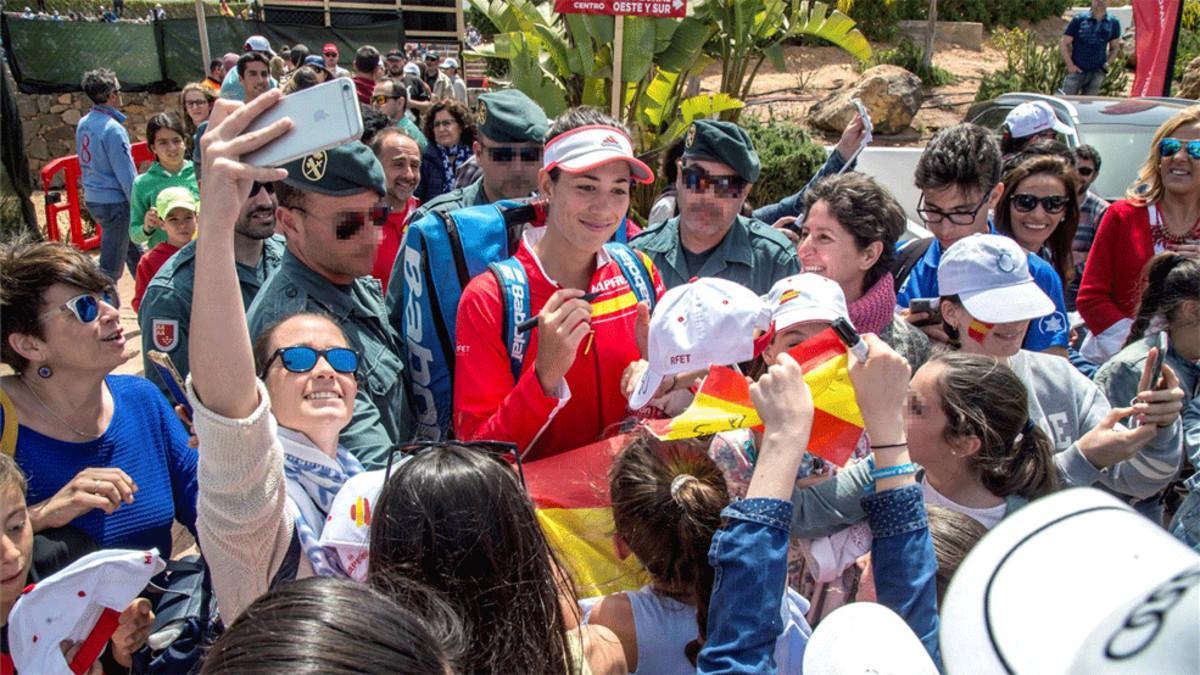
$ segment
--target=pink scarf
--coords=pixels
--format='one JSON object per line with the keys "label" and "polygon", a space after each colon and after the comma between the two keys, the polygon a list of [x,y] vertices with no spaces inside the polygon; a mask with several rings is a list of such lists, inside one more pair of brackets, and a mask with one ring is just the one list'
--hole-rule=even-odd
{"label": "pink scarf", "polygon": [[896,302],[896,296],[893,276],[889,273],[884,275],[857,300],[849,304],[848,309],[851,321],[856,330],[861,333],[871,333],[878,334],[888,326],[893,318]]}

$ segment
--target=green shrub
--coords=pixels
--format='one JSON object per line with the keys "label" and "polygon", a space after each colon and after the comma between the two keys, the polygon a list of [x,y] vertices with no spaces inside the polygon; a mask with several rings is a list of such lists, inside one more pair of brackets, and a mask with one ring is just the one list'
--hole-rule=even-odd
{"label": "green shrub", "polygon": [[793,123],[770,119],[766,121],[750,120],[743,118],[742,123],[751,137],[761,162],[761,172],[750,196],[752,203],[759,206],[774,203],[796,193],[816,172],[826,159],[826,152],[820,144],[814,143],[803,128]]}
{"label": "green shrub", "polygon": [[949,84],[955,81],[955,77],[948,71],[935,65],[925,68],[923,61],[923,48],[912,40],[908,38],[902,38],[896,47],[888,50],[876,50],[869,65],[891,64],[901,67],[917,75],[925,86],[933,87]]}
{"label": "green shrub", "polygon": [[856,26],[865,36],[874,41],[890,42],[897,37],[900,5],[909,0],[838,0],[836,8],[851,17],[855,22]]}
{"label": "green shrub", "polygon": [[[975,101],[989,100],[1001,94],[1011,92],[1023,92],[1053,94],[1060,88],[1067,72],[1057,44],[1039,45],[1033,32],[1022,29],[998,30],[993,37],[993,42],[1005,55],[1005,67],[983,77]],[[1130,79],[1128,73],[1119,66],[1109,70],[1099,94],[1109,96],[1127,96]]]}
{"label": "green shrub", "polygon": [[1182,17],[1173,78],[1174,86],[1179,86],[1182,82],[1183,75],[1186,68],[1192,60],[1200,55],[1200,0],[1186,0],[1182,12]]}
{"label": "green shrub", "polygon": [[[982,23],[989,27],[1016,25],[1019,21],[1034,22],[1053,16],[1061,16],[1070,6],[1087,3],[1070,0],[938,0],[938,21],[973,21]],[[871,39],[879,41],[891,41],[896,35],[898,20],[926,20],[928,15],[928,0],[837,0],[837,7],[856,21],[857,26]]]}

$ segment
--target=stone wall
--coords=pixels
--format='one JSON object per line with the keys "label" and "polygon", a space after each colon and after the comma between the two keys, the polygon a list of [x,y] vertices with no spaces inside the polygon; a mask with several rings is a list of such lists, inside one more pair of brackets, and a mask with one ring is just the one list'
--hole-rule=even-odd
{"label": "stone wall", "polygon": [[[26,153],[36,180],[41,167],[52,159],[75,153],[75,128],[80,119],[91,107],[90,100],[81,92],[58,94],[17,94],[18,108],[21,116]],[[155,114],[168,110],[178,111],[179,93],[166,94],[124,93],[122,111],[128,116],[125,125],[132,143],[144,140],[146,121]]]}

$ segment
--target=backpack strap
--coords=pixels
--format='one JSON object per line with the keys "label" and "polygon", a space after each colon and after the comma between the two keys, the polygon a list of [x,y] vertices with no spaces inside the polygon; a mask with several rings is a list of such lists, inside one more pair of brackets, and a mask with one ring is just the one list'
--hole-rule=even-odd
{"label": "backpack strap", "polygon": [[5,390],[0,387],[0,452],[14,458],[19,428],[17,412],[14,404]]}
{"label": "backpack strap", "polygon": [[655,306],[657,298],[653,290],[653,280],[649,271],[639,258],[638,254],[625,244],[616,242],[609,242],[604,245],[604,249],[617,264],[630,286],[639,302],[647,302],[652,311]]}
{"label": "backpack strap", "polygon": [[930,237],[917,240],[902,249],[893,264],[894,285],[897,289],[901,288],[915,266],[921,259],[936,238]]}
{"label": "backpack strap", "polygon": [[519,378],[529,334],[517,331],[517,326],[530,315],[529,287],[528,278],[523,267],[514,256],[503,260],[490,263],[488,267],[497,278],[503,307],[503,316],[502,335],[510,361],[510,365],[514,381]]}

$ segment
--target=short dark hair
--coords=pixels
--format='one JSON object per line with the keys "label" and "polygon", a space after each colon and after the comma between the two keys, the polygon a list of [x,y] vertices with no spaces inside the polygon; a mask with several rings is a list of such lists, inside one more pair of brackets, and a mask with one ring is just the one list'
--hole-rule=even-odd
{"label": "short dark hair", "polygon": [[890,271],[895,254],[896,243],[905,230],[906,220],[905,212],[893,195],[872,177],[855,171],[826,177],[807,190],[804,197],[805,213],[817,202],[824,201],[833,216],[853,238],[858,249],[863,250],[876,240],[882,244],[882,251],[874,266],[865,273],[862,292],[867,291],[881,278]]}
{"label": "short dark hair", "polygon": [[1094,165],[1096,173],[1099,173],[1101,166],[1101,158],[1100,154],[1096,148],[1087,144],[1082,144],[1074,149],[1074,157],[1076,164],[1080,161],[1091,161]]}
{"label": "short dark hair", "polygon": [[278,206],[288,208],[304,208],[306,192],[283,181],[274,182],[275,194]]}
{"label": "short dark hair", "polygon": [[396,78],[384,78],[377,81],[375,91],[378,93],[381,86],[388,86],[390,90],[389,96],[396,98],[403,98],[407,103],[408,97],[408,93],[407,88],[402,81]]}
{"label": "short dark hair", "polygon": [[949,187],[956,187],[965,192],[986,192],[994,187],[1000,180],[1002,163],[999,146],[986,128],[970,123],[962,123],[943,130],[934,136],[920,156],[915,172],[914,183],[920,189],[943,189]]}
{"label": "short dark hair", "polygon": [[380,52],[374,47],[370,45],[364,45],[357,50],[353,63],[353,66],[356,71],[363,73],[372,73],[379,65],[381,58]]}
{"label": "short dark hair", "polygon": [[107,68],[98,68],[84,73],[81,82],[81,88],[94,104],[105,104],[112,93],[119,90],[119,82],[115,73]]}
{"label": "short dark hair", "polygon": [[219,66],[223,66],[223,63],[221,59],[214,59],[209,62],[208,68],[208,72],[210,73]]}
{"label": "short dark hair", "polygon": [[264,64],[267,68],[269,73],[270,67],[270,57],[266,54],[262,52],[251,51],[243,54],[237,60],[236,68],[239,78],[244,76],[247,65],[252,62],[258,62]]}
{"label": "short dark hair", "polygon": [[305,59],[311,53],[308,47],[302,43],[298,43],[292,47],[289,53],[289,58],[294,67],[298,67],[302,65]]}
{"label": "short dark hair", "polygon": [[1061,140],[1041,138],[1028,143],[1018,152],[1007,157],[1003,164],[1003,175],[1006,176],[1022,164],[1030,160],[1042,157],[1053,157],[1061,160],[1069,166],[1074,168],[1075,158],[1073,150]]}
{"label": "short dark hair", "polygon": [[174,131],[186,140],[188,136],[185,130],[183,121],[178,115],[172,112],[163,112],[155,115],[148,120],[146,130],[146,141],[148,145],[153,146],[156,134],[163,129]]}
{"label": "short dark hair", "polygon": [[361,106],[360,111],[362,121],[363,131],[359,141],[366,145],[370,145],[377,134],[381,131],[389,127],[393,126],[391,119],[381,111],[371,106]]}

